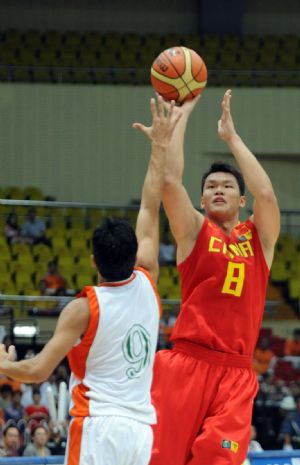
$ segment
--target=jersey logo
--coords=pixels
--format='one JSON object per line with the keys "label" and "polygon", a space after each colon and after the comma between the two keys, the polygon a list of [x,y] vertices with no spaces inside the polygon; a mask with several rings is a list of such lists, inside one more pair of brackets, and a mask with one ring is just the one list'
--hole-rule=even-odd
{"label": "jersey logo", "polygon": [[135,324],[130,328],[125,337],[122,344],[123,355],[127,362],[129,362],[131,366],[126,370],[126,374],[129,379],[137,378],[140,377],[150,362],[151,345],[151,341],[150,336],[147,330],[141,325]]}

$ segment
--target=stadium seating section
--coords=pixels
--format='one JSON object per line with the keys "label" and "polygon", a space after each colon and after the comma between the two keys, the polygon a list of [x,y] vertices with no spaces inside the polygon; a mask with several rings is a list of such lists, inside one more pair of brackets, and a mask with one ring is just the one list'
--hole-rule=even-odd
{"label": "stadium seating section", "polygon": [[227,85],[231,84],[243,86],[253,85],[298,86],[300,82],[300,37],[293,35],[280,36],[270,35],[262,37],[225,35],[221,36],[212,35],[202,36],[195,34],[140,35],[133,33],[122,34],[114,32],[106,33],[92,31],[81,34],[75,31],[60,32],[55,30],[43,32],[36,30],[21,31],[15,30],[0,31],[0,81],[31,82],[40,82],[149,84],[149,69],[156,56],[164,49],[176,45],[184,45],[197,51],[204,59],[209,70],[209,85]]}
{"label": "stadium seating section", "polygon": [[[29,208],[25,206],[0,205],[0,252],[1,256],[0,265],[0,289],[3,294],[28,294],[35,295],[39,294],[38,284],[41,278],[46,271],[48,262],[55,259],[58,263],[60,272],[65,276],[70,286],[74,291],[79,289],[85,284],[96,282],[96,274],[91,269],[89,261],[90,249],[90,240],[93,228],[98,224],[104,216],[113,215],[127,218],[134,228],[136,220],[137,212],[137,207],[99,209],[95,208],[64,208],[40,206],[36,207],[37,215],[45,221],[47,226],[46,236],[51,243],[51,248],[44,244],[39,244],[32,246],[22,243],[16,243],[9,246],[4,235],[4,227],[7,216],[13,211],[17,214],[20,225],[24,220]],[[282,234],[277,242],[274,260],[271,270],[271,278],[267,293],[269,305],[268,310],[271,318],[293,318],[295,313],[285,301],[289,302],[299,312],[300,292],[300,235]],[[160,295],[165,299],[179,299],[180,295],[179,277],[175,266],[161,266],[159,285]],[[30,200],[44,200],[45,196],[39,187],[31,186],[24,188],[11,186],[0,189],[0,198],[7,199]],[[166,219],[162,211],[160,224],[163,229],[166,224]]]}

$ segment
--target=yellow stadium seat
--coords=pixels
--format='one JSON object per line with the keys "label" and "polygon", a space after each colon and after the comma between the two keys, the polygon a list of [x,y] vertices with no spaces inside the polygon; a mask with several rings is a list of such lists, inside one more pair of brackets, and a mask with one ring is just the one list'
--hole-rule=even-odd
{"label": "yellow stadium seat", "polygon": [[75,278],[75,282],[77,289],[81,289],[85,286],[86,286],[94,285],[94,278],[95,274],[91,272],[89,273],[81,273],[77,274]]}
{"label": "yellow stadium seat", "polygon": [[51,245],[52,251],[54,255],[65,253],[66,253],[68,249],[65,238],[62,236],[58,235],[54,235],[51,239]]}
{"label": "yellow stadium seat", "polygon": [[2,294],[12,295],[16,294],[16,290],[15,285],[11,278],[11,276],[9,273],[3,274],[1,272],[0,279],[0,290]]}
{"label": "yellow stadium seat", "polygon": [[45,33],[45,41],[47,45],[48,48],[56,49],[60,47],[62,43],[63,38],[63,34],[56,30],[50,30]]}
{"label": "yellow stadium seat", "polygon": [[32,253],[35,258],[40,262],[48,262],[52,260],[53,259],[53,255],[52,251],[49,247],[44,244],[41,243],[34,246],[33,247]]}
{"label": "yellow stadium seat", "polygon": [[32,256],[31,247],[29,244],[23,243],[14,243],[16,244],[12,244],[11,248],[13,257],[22,255],[25,256]]}
{"label": "yellow stadium seat", "polygon": [[12,199],[23,200],[24,198],[24,190],[17,186],[8,186],[3,189],[3,194],[5,198]]}
{"label": "yellow stadium seat", "polygon": [[87,254],[85,255],[80,256],[76,263],[76,273],[90,273],[91,271],[95,272],[95,271],[92,266],[92,264],[91,257]]}
{"label": "yellow stadium seat", "polygon": [[73,48],[74,49],[78,49],[80,46],[82,41],[82,37],[80,33],[76,31],[67,31],[63,36],[63,45],[64,47],[69,49]]}
{"label": "yellow stadium seat", "polygon": [[13,29],[9,29],[11,30],[7,30],[4,35],[4,40],[5,44],[11,47],[19,48],[23,43],[23,39],[21,31],[20,31]]}
{"label": "yellow stadium seat", "polygon": [[287,281],[289,277],[289,271],[285,261],[276,261],[278,260],[274,261],[272,265],[270,274],[272,283],[273,282],[280,282]]}
{"label": "yellow stadium seat", "polygon": [[96,31],[89,31],[85,33],[83,37],[84,43],[86,48],[89,49],[97,50],[98,48],[102,46],[102,36],[100,32]]}
{"label": "yellow stadium seat", "polygon": [[293,299],[299,299],[300,297],[300,282],[299,278],[291,278],[293,279],[289,279],[288,283],[289,293],[289,297]]}
{"label": "yellow stadium seat", "polygon": [[26,186],[28,187],[24,188],[24,196],[26,199],[35,200],[42,200],[44,199],[44,195],[42,191],[39,187],[33,186]]}
{"label": "yellow stadium seat", "polygon": [[18,272],[20,273],[16,273],[15,278],[16,289],[18,293],[30,294],[34,289],[35,287],[31,278],[31,276],[24,272]]}
{"label": "yellow stadium seat", "polygon": [[32,30],[25,31],[25,33],[23,35],[23,39],[27,47],[31,47],[31,48],[35,49],[39,48],[42,44],[43,37],[40,31],[31,29]]}
{"label": "yellow stadium seat", "polygon": [[85,238],[79,237],[73,237],[70,244],[72,253],[78,255],[83,255],[88,253],[88,251],[87,242]]}
{"label": "yellow stadium seat", "polygon": [[8,262],[12,259],[10,250],[8,246],[6,245],[1,245],[0,248],[0,260],[4,262]]}

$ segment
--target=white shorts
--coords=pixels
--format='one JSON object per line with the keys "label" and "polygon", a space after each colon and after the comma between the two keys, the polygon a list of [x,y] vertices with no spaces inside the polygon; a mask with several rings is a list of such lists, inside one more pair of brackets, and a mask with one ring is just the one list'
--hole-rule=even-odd
{"label": "white shorts", "polygon": [[126,417],[116,416],[104,416],[100,417],[73,418],[70,424],[68,440],[64,465],[148,465],[150,459],[153,440],[153,435],[151,426]]}

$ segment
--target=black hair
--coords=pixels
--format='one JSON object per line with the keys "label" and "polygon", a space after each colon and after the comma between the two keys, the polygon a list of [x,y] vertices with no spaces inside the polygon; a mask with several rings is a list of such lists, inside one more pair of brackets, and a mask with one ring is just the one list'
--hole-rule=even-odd
{"label": "black hair", "polygon": [[3,436],[6,436],[7,433],[10,428],[14,428],[18,430],[19,434],[21,434],[21,430],[20,429],[14,420],[10,419],[10,421],[9,419],[5,425],[4,424],[3,431]]}
{"label": "black hair", "polygon": [[108,281],[118,281],[126,279],[131,275],[136,259],[138,245],[136,236],[134,230],[125,219],[111,217],[105,219],[101,225],[95,229],[92,240],[93,254],[97,268],[102,277]]}
{"label": "black hair", "polygon": [[204,174],[202,177],[202,182],[201,189],[202,187],[202,192],[203,194],[204,185],[207,177],[211,174],[217,172],[223,172],[232,174],[236,179],[239,187],[240,192],[240,196],[245,194],[245,182],[243,177],[241,173],[233,166],[227,163],[223,162],[214,162],[210,167]]}

